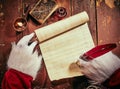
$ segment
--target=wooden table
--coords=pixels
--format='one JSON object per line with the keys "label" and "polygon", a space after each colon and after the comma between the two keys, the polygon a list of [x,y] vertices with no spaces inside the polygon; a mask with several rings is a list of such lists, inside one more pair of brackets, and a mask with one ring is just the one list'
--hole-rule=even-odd
{"label": "wooden table", "polygon": [[[90,21],[88,22],[90,31],[92,35],[95,45],[98,45],[108,43],[115,43],[119,46],[113,51],[119,56],[120,56],[120,8],[116,7],[110,3],[105,2],[105,0],[57,0],[61,7],[62,7],[66,8],[67,14],[66,18],[70,16],[78,13],[82,11],[87,11],[88,14],[90,18]],[[17,41],[23,36],[32,32],[36,29],[54,22],[58,20],[53,20],[51,16],[43,25],[38,24],[28,13],[27,17],[28,23],[26,30],[20,33],[15,31],[14,27],[13,26],[14,21],[20,14],[18,11],[20,4],[21,0],[0,0],[0,83],[7,68],[6,65],[7,59],[8,59],[11,48],[11,42],[16,41]],[[51,86],[51,82],[50,81],[45,68],[44,63],[43,64],[43,65],[39,72],[37,77],[35,81],[33,84],[34,86],[47,87]],[[74,85],[73,81],[76,82],[78,82],[75,78],[73,79],[63,79],[59,81],[55,81],[52,83],[52,87],[54,84],[55,86],[58,85],[65,86],[63,85],[67,84],[70,86],[72,86],[68,84],[72,84]],[[38,0],[22,0],[25,2],[21,2],[29,6],[28,12],[32,9],[35,4]],[[59,86],[57,86],[56,89],[59,89]],[[111,1],[113,0],[108,0]]]}

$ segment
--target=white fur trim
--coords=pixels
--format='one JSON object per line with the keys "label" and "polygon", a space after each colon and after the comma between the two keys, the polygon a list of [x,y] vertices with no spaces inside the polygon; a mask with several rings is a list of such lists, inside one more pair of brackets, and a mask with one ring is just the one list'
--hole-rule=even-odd
{"label": "white fur trim", "polygon": [[99,57],[98,57],[91,61],[87,62],[81,59],[80,60],[81,70],[83,74],[87,76],[87,77],[91,79],[97,83],[101,83],[105,81],[107,79],[119,68],[120,68],[120,59],[115,55],[111,52],[109,52],[105,54]]}
{"label": "white fur trim", "polygon": [[33,53],[29,51],[30,48],[26,46],[19,46],[14,43],[12,45],[12,50],[9,57],[8,62],[9,63],[7,63],[9,68],[12,68],[22,72],[29,75],[33,77],[34,80],[37,74],[37,70],[38,71],[41,65],[41,62],[42,58],[43,57],[39,56],[38,55],[37,51],[36,51]]}

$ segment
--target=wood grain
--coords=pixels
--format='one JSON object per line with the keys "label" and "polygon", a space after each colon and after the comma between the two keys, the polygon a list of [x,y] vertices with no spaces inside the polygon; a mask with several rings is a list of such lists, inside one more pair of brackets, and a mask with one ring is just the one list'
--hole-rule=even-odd
{"label": "wood grain", "polygon": [[103,0],[99,6],[97,6],[96,10],[97,8],[97,20],[98,36],[98,44],[101,45],[99,44],[112,43],[116,43],[118,47],[113,51],[119,56],[120,56],[120,9],[116,7],[112,8],[110,8],[110,7],[106,5],[104,1]]}
{"label": "wood grain", "polygon": [[[65,18],[83,11],[86,10],[90,18],[89,24],[89,28],[93,38],[96,45],[99,44],[101,44],[113,42],[117,43],[118,47],[118,48],[114,50],[117,55],[120,56],[120,45],[119,47],[120,41],[120,9],[116,7],[112,8],[105,4],[105,0],[57,0],[60,4],[60,6],[65,7],[67,11],[67,15]],[[28,28],[24,32],[17,34],[16,33],[13,27],[13,22],[19,14],[17,9],[19,4],[18,1],[19,0],[0,0],[0,5],[1,7],[1,3],[4,8],[0,9],[0,13],[3,12],[4,12],[4,16],[0,17],[0,75],[1,73],[0,79],[0,83],[2,79],[5,71],[6,71],[6,62],[8,58],[11,47],[11,42],[13,41],[17,41],[23,36],[32,32],[36,29],[41,27],[52,23],[57,21],[58,20],[51,17],[50,18],[44,25],[37,24],[35,20],[28,15],[27,17],[28,21]],[[40,71],[39,72],[35,82],[34,81],[34,86],[36,86],[40,88],[43,87],[57,86],[57,89],[63,89],[64,87],[65,86],[61,87],[61,86],[67,83],[69,85],[75,89],[80,89],[78,88],[80,81],[76,80],[81,78],[69,79],[64,79],[57,81],[56,81],[53,83],[51,83],[47,74],[47,72],[44,63]],[[22,0],[30,6],[29,10],[32,9],[38,0]],[[101,1],[102,2],[97,2],[97,1]],[[67,88],[65,89],[69,89],[71,88]],[[68,86],[66,85],[65,85],[66,87]]]}
{"label": "wood grain", "polygon": [[89,28],[90,30],[95,44],[97,45],[97,34],[96,21],[96,8],[95,4],[96,6],[95,0],[72,0],[71,2],[72,6],[71,4],[72,8],[72,15],[80,12],[85,11],[88,13],[90,19],[88,24],[89,26]]}

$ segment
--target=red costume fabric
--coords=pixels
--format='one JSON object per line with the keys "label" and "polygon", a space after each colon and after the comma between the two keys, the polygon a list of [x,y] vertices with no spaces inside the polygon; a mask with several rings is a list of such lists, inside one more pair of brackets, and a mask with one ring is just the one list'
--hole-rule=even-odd
{"label": "red costume fabric", "polygon": [[[32,89],[31,83],[32,83],[33,78],[30,76],[19,71],[13,69],[9,69],[5,74],[2,82],[2,89]],[[104,85],[108,87],[110,88],[108,89],[119,89],[120,85],[120,79],[119,81],[120,75],[120,67],[117,71],[116,69],[116,72],[106,81]],[[59,89],[61,88],[57,88],[55,89]],[[65,86],[60,86],[63,87]]]}
{"label": "red costume fabric", "polygon": [[118,69],[117,69],[109,79],[105,81],[104,85],[110,88],[111,89],[119,89],[120,87],[120,68]]}
{"label": "red costume fabric", "polygon": [[120,87],[120,68],[117,70],[116,71],[111,77],[109,82],[109,86],[115,86],[119,85]]}
{"label": "red costume fabric", "polygon": [[28,75],[13,69],[9,69],[5,74],[2,82],[2,89],[33,89],[31,87],[31,83],[33,78],[32,77]]}

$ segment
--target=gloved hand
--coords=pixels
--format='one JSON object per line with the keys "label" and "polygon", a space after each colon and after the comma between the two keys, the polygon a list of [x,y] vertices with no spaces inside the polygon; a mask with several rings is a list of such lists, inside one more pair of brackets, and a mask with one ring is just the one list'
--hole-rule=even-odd
{"label": "gloved hand", "polygon": [[119,68],[120,68],[120,59],[115,55],[111,52],[109,52],[92,60],[88,61],[84,61],[83,59],[79,59],[80,68],[82,73],[90,79],[93,80],[90,82],[97,83],[102,83],[107,79]]}
{"label": "gloved hand", "polygon": [[12,48],[7,64],[8,64],[8,68],[11,68],[19,71],[29,75],[33,77],[33,79],[35,79],[37,72],[39,69],[41,65],[41,63],[42,57],[37,55],[39,54],[38,53],[36,49],[34,53],[33,51],[34,49],[37,44],[37,41],[35,41],[29,45],[28,44],[30,40],[31,40],[34,35],[34,33],[32,33],[32,34],[24,36],[17,44],[14,42],[12,44]]}

